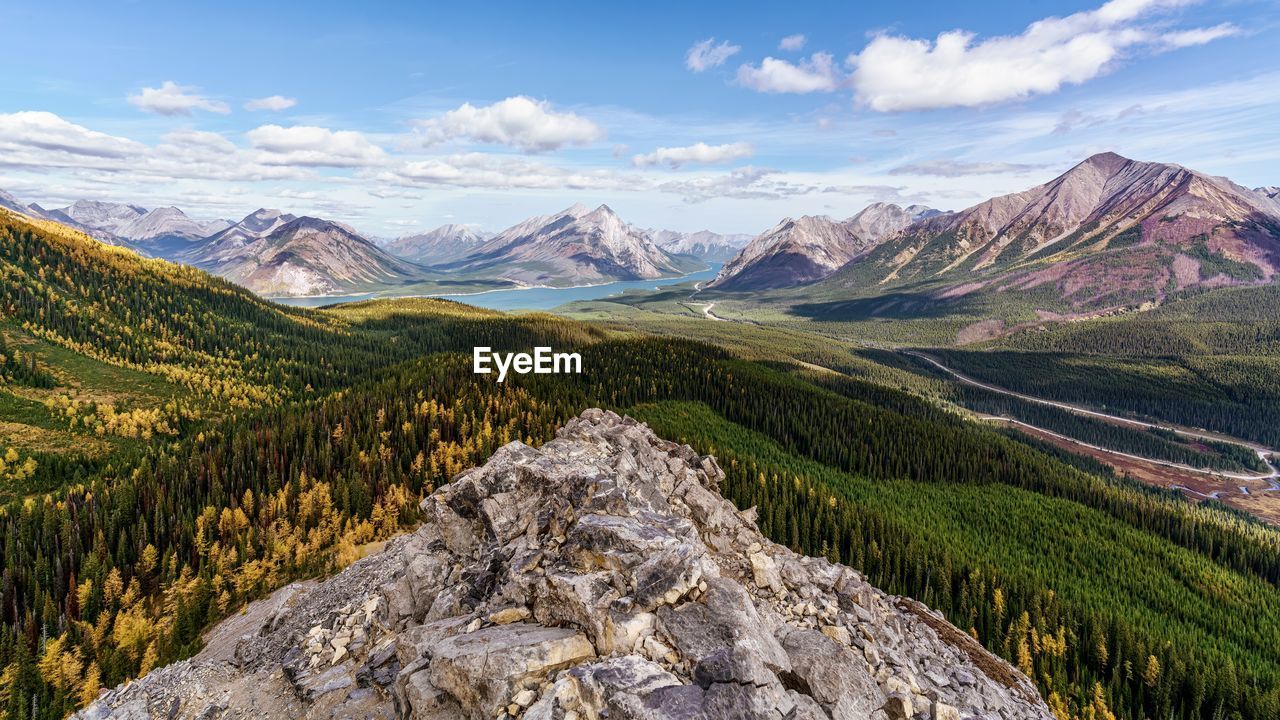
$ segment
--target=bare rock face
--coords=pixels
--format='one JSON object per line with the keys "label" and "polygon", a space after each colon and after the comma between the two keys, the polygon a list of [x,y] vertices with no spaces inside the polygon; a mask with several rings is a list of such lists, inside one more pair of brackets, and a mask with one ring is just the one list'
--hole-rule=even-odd
{"label": "bare rock face", "polygon": [[428,520],[422,527],[323,583],[289,591],[287,598],[264,601],[260,628],[241,639],[233,659],[199,657],[155,671],[140,681],[105,693],[80,718],[480,718],[519,717],[536,720],[720,719],[1052,718],[1027,678],[917,602],[884,595],[854,570],[777,547],[761,535],[750,511],[740,512],[716,492],[723,474],[712,458],[658,438],[643,423],[590,409],[538,450],[515,442],[500,449],[486,465],[463,473],[422,502]]}

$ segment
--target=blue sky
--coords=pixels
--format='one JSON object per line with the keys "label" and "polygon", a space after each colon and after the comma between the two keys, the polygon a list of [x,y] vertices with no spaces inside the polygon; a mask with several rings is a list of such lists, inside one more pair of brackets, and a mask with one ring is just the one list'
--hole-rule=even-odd
{"label": "blue sky", "polygon": [[1280,184],[1280,57],[1274,50],[1280,12],[1274,0],[936,3],[654,3],[629,5],[553,2],[436,7],[417,3],[63,3],[8,0],[0,79],[0,188],[49,207],[82,197],[181,207],[196,216],[237,218],[262,205],[345,220],[372,235],[389,236],[459,221],[492,230],[578,202],[605,202],[637,225],[756,233],[785,216],[818,213],[846,217],[876,199],[954,209],[1045,181],[1094,151],[1113,150],[1138,159],[1174,162],[1250,185]]}

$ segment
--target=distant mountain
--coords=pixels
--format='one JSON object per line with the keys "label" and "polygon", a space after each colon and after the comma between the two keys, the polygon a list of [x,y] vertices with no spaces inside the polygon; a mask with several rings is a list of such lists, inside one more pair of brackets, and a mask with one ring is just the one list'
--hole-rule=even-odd
{"label": "distant mountain", "polygon": [[6,191],[0,190],[0,207],[22,214],[33,216],[34,214],[31,207],[17,199],[16,197]]}
{"label": "distant mountain", "polygon": [[885,203],[876,203],[843,222],[824,216],[806,216],[786,219],[753,240],[723,268],[710,287],[727,290],[749,290],[772,289],[806,284],[826,277],[850,261],[864,254],[888,236],[901,230],[914,221],[940,215],[939,211],[915,205],[905,208]]}
{"label": "distant mountain", "polygon": [[937,291],[952,298],[980,291],[1027,291],[1077,307],[1114,306],[1160,300],[1174,290],[1268,280],[1280,266],[1280,203],[1262,193],[1176,165],[1133,161],[1110,152],[1090,157],[1052,181],[1025,191],[992,199],[960,212],[923,219],[823,282],[825,290],[866,293],[911,283],[951,283],[951,288]]}
{"label": "distant mountain", "polygon": [[248,215],[240,221],[192,245],[182,254],[174,259],[201,267],[211,267],[235,262],[244,255],[244,247],[268,235],[275,230],[298,217],[273,209],[259,209]]}
{"label": "distant mountain", "polygon": [[421,264],[432,265],[456,261],[471,253],[492,237],[492,233],[479,232],[465,225],[455,224],[446,224],[427,232],[402,236],[388,242],[384,246],[386,250],[395,256]]}
{"label": "distant mountain", "polygon": [[78,224],[110,235],[117,238],[123,237],[120,231],[146,215],[147,209],[135,205],[89,200],[79,200],[69,206],[49,211],[53,214],[68,218]]}
{"label": "distant mountain", "polygon": [[703,260],[723,263],[736,255],[755,237],[748,234],[721,234],[706,230],[689,233],[667,230],[649,230],[649,235],[659,247],[668,253],[693,256]]}
{"label": "distant mountain", "polygon": [[579,204],[554,215],[531,218],[500,233],[457,262],[442,267],[451,271],[506,280],[529,285],[564,285],[677,276],[696,269],[695,262],[673,256],[659,248],[646,233],[625,223],[606,204],[591,210]]}
{"label": "distant mountain", "polygon": [[911,205],[904,208],[892,203],[878,202],[870,205],[845,222],[855,235],[877,241],[882,240],[921,220],[944,215],[947,213],[922,205]]}
{"label": "distant mountain", "polygon": [[120,240],[110,233],[97,230],[85,225],[66,215],[59,210],[48,210],[35,203],[25,203],[6,191],[0,190],[0,207],[34,218],[54,221],[93,236],[107,244],[115,245],[120,244]]}
{"label": "distant mountain", "polygon": [[261,295],[274,296],[330,295],[407,282],[420,278],[421,268],[391,256],[344,224],[311,217],[296,217],[273,210],[257,210],[234,225],[194,245],[181,259],[200,268],[231,280]]}
{"label": "distant mountain", "polygon": [[42,217],[65,224],[110,244],[129,246],[147,255],[169,258],[182,251],[192,242],[224,229],[230,224],[225,219],[205,222],[192,219],[177,207],[165,207],[149,210],[136,205],[87,200],[80,200],[66,207],[50,210],[32,206],[44,213]]}
{"label": "distant mountain", "polygon": [[1259,193],[1270,199],[1275,199],[1280,198],[1280,187],[1274,186],[1267,186],[1263,187],[1255,188],[1255,192]]}

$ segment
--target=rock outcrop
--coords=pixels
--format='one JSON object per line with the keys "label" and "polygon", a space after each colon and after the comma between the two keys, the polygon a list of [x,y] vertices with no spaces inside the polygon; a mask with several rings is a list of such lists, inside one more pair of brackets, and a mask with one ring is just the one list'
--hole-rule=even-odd
{"label": "rock outcrop", "polygon": [[98,718],[525,718],[529,720],[617,720],[651,718],[953,719],[957,718],[1051,718],[1028,679],[919,603],[880,592],[853,569],[793,553],[764,539],[748,511],[739,511],[716,491],[723,475],[713,459],[657,437],[643,423],[590,409],[538,449],[514,442],[423,501],[425,525],[322,583],[288,588],[247,613],[262,617],[225,658],[200,656],[157,670],[136,683],[106,692],[78,717]]}

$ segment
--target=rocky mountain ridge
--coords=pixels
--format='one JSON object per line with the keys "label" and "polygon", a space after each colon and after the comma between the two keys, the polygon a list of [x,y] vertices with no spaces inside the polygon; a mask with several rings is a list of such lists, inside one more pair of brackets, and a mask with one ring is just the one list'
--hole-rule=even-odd
{"label": "rocky mountain ridge", "polygon": [[755,237],[748,234],[722,234],[706,230],[687,233],[669,230],[648,230],[649,234],[660,248],[671,254],[691,255],[700,259],[717,262],[726,262],[739,253]]}
{"label": "rocky mountain ridge", "polygon": [[274,296],[332,295],[367,287],[410,282],[419,277],[422,269],[390,255],[344,224],[307,216],[297,217],[262,208],[233,226],[195,245],[180,259],[204,270],[224,277],[261,295]]}
{"label": "rocky mountain ridge", "polygon": [[492,237],[492,233],[478,231],[471,226],[451,223],[438,227],[426,232],[400,236],[386,243],[385,249],[392,254],[403,259],[426,265],[432,265],[459,260],[477,249],[487,240]]}
{"label": "rocky mountain ridge", "polygon": [[106,692],[76,717],[82,720],[265,718],[520,718],[544,720],[768,718],[889,720],[986,718],[1051,720],[1028,679],[921,604],[882,593],[849,568],[797,555],[763,538],[748,511],[739,511],[717,493],[723,474],[713,459],[656,437],[646,426],[608,412],[588,409],[539,449],[512,442],[423,501],[425,525],[319,584],[292,586],[234,618],[240,641],[210,645],[201,655],[154,671],[139,681]]}
{"label": "rocky mountain ridge", "polygon": [[1100,153],[1083,161],[1055,179],[1022,192],[993,198],[963,211],[916,222],[823,282],[824,291],[866,293],[879,287],[928,282],[955,284],[940,297],[953,298],[981,290],[1000,292],[1034,291],[1037,295],[1082,308],[1159,301],[1171,291],[1269,280],[1280,268],[1280,203],[1263,193],[1177,165],[1133,160],[1112,153]]}
{"label": "rocky mountain ridge", "polygon": [[856,258],[860,257],[886,238],[919,220],[940,215],[938,211],[917,204],[904,208],[888,203],[875,203],[842,222],[826,216],[805,216],[785,219],[750,242],[740,253],[726,264],[709,287],[728,290],[762,290],[802,285],[821,280]]}
{"label": "rocky mountain ridge", "polygon": [[526,285],[564,285],[677,276],[696,268],[688,262],[659,249],[645,232],[626,223],[606,204],[592,210],[579,203],[555,214],[530,218],[500,233],[457,262],[440,267],[455,272],[499,278]]}

